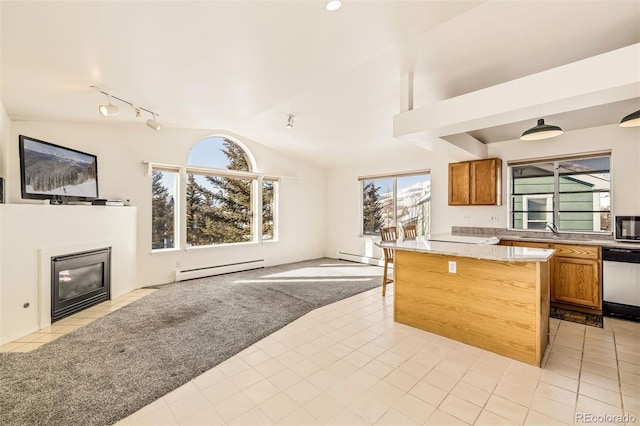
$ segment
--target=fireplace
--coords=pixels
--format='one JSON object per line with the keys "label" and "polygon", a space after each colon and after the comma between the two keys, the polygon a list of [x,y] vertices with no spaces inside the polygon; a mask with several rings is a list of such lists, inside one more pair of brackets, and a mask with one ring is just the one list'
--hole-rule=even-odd
{"label": "fireplace", "polygon": [[54,257],[51,258],[51,269],[52,273],[51,282],[51,321],[54,322],[94,305],[110,299],[110,263],[111,247]]}

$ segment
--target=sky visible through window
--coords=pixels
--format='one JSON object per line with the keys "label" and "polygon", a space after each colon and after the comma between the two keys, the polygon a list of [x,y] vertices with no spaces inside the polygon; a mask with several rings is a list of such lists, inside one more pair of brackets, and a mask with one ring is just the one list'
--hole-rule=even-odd
{"label": "sky visible through window", "polygon": [[[217,136],[213,136],[202,139],[192,149],[189,155],[187,163],[190,166],[203,167],[217,169],[225,169],[229,161],[222,151],[224,138]],[[163,174],[162,184],[168,189],[170,194],[175,194],[175,175],[171,174]],[[196,182],[207,187],[211,186],[201,175],[195,175]]]}

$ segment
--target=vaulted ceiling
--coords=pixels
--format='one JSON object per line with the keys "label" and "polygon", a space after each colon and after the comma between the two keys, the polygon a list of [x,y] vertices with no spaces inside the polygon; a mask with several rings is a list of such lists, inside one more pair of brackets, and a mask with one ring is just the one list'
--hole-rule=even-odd
{"label": "vaulted ceiling", "polygon": [[[127,107],[117,117],[103,118],[96,110],[106,97],[89,87],[93,85],[159,114],[164,126],[226,129],[270,147],[297,155],[328,167],[391,152],[398,141],[393,138],[393,117],[400,112],[405,86],[400,83],[408,71],[413,73],[413,100],[416,107],[435,103],[640,42],[640,1],[368,1],[344,0],[342,9],[328,13],[322,1],[66,1],[2,1],[0,5],[0,99],[12,120],[41,120],[120,123],[141,120]],[[577,114],[567,111],[569,127],[576,128],[613,123],[640,103],[640,92],[636,98],[599,106],[600,110]],[[520,123],[470,131],[471,135],[485,143],[516,138],[529,124]],[[288,113],[295,116],[293,129],[285,128]]]}

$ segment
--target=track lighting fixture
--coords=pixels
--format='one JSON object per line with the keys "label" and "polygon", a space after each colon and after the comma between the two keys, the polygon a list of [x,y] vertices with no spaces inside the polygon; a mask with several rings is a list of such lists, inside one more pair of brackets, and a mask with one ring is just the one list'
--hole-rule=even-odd
{"label": "track lighting fixture", "polygon": [[106,117],[107,116],[114,116],[119,114],[119,110],[118,106],[114,105],[111,104],[111,96],[108,94],[106,94],[108,99],[108,104],[106,105],[100,105],[98,110],[101,115]]}
{"label": "track lighting fixture", "polygon": [[101,115],[106,117],[120,114],[119,113],[119,109],[117,105],[111,105],[111,98],[115,99],[130,106],[134,111],[137,118],[141,117],[141,111],[145,111],[152,115],[152,119],[148,119],[146,122],[147,126],[158,132],[163,126],[155,120],[158,114],[148,109],[134,105],[134,103],[112,95],[95,86],[90,87],[107,96],[108,100],[108,105],[99,105],[99,111]]}
{"label": "track lighting fixture", "polygon": [[619,124],[620,127],[636,127],[640,126],[640,110],[638,110],[622,118],[621,122]]}
{"label": "track lighting fixture", "polygon": [[152,113],[152,115],[153,119],[149,119],[146,121],[146,125],[151,128],[157,132],[162,128],[161,124],[156,121],[155,117],[155,113]]}
{"label": "track lighting fixture", "polygon": [[523,140],[540,140],[550,138],[561,135],[563,131],[559,126],[545,124],[544,119],[538,119],[537,125],[532,128],[525,131],[522,135],[520,139]]}
{"label": "track lighting fixture", "polygon": [[293,128],[294,122],[294,116],[290,114],[289,113],[287,121],[286,128],[289,129]]}

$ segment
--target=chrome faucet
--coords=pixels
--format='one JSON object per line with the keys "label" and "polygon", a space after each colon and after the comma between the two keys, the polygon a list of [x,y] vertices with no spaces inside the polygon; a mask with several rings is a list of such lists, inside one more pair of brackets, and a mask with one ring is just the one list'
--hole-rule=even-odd
{"label": "chrome faucet", "polygon": [[559,232],[557,227],[554,223],[550,222],[552,223],[546,223],[545,225],[545,229],[547,229],[551,231],[555,237],[559,237]]}

